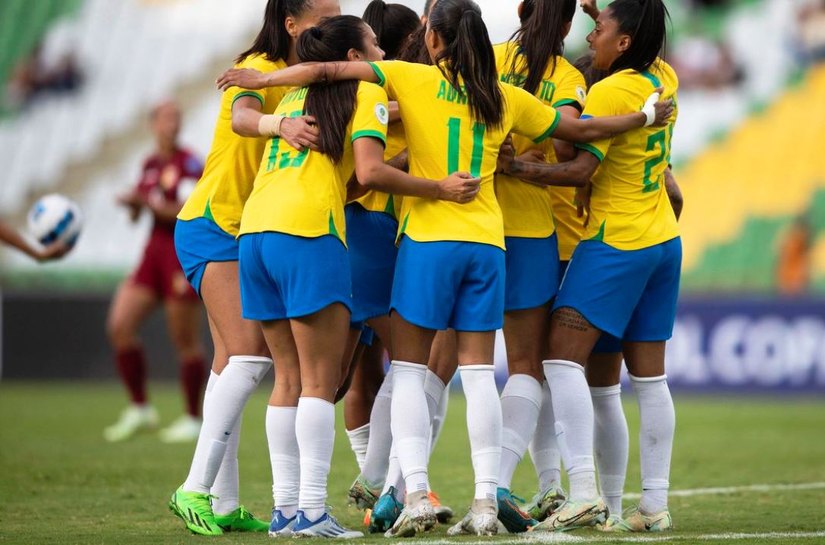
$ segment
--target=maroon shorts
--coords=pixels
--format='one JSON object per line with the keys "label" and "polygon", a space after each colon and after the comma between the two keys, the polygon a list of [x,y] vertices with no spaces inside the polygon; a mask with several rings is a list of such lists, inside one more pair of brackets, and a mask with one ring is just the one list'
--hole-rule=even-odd
{"label": "maroon shorts", "polygon": [[186,278],[177,257],[174,242],[174,235],[156,229],[151,235],[140,264],[130,279],[133,283],[149,288],[161,300],[178,299],[198,301],[198,297]]}

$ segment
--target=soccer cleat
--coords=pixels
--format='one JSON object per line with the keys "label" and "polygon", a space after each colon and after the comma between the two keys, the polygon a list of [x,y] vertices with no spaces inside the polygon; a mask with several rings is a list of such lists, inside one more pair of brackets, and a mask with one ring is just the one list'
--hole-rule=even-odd
{"label": "soccer cleat", "polygon": [[612,532],[619,532],[624,531],[619,529],[618,530],[618,526],[623,523],[623,519],[618,515],[611,514],[603,523],[596,524],[594,528],[598,531],[607,533]]}
{"label": "soccer cleat", "polygon": [[413,505],[404,508],[391,528],[384,533],[385,537],[413,537],[418,534],[424,533],[432,528],[436,525],[437,521],[434,509],[427,496],[422,493],[421,494],[423,496],[414,501]]}
{"label": "soccer cleat", "polygon": [[105,428],[103,432],[104,438],[110,442],[116,442],[123,441],[130,438],[140,431],[147,429],[152,429],[157,427],[159,419],[157,412],[153,407],[147,405],[141,406],[135,405],[131,405],[124,409],[116,423]]}
{"label": "soccer cleat", "polygon": [[523,501],[519,498],[513,496],[509,490],[499,487],[497,491],[498,519],[510,533],[522,533],[528,531],[530,527],[537,525],[538,521],[532,518],[519,507],[515,500]]}
{"label": "soccer cleat", "polygon": [[453,510],[449,507],[441,504],[439,496],[434,491],[428,492],[428,496],[435,512],[438,522],[443,523],[448,523],[454,514]]}
{"label": "soccer cleat", "polygon": [[172,494],[168,507],[175,515],[182,519],[189,530],[194,533],[207,536],[216,536],[224,533],[216,521],[213,513],[209,494],[185,491],[180,488]]}
{"label": "soccer cleat", "polygon": [[172,423],[171,425],[161,430],[159,434],[161,441],[165,443],[184,443],[197,441],[201,427],[201,420],[190,415],[183,415]]}
{"label": "soccer cleat", "polygon": [[321,537],[328,538],[351,539],[363,537],[363,533],[358,531],[347,530],[332,516],[328,513],[324,513],[320,518],[315,521],[309,521],[304,515],[303,511],[298,511],[292,531],[293,537],[306,538]]}
{"label": "soccer cleat", "polygon": [[404,505],[395,498],[396,491],[395,487],[390,487],[387,493],[381,495],[375,505],[366,521],[369,533],[387,532],[394,525],[404,509]]}
{"label": "soccer cleat", "polygon": [[295,525],[297,521],[297,515],[290,518],[284,517],[280,510],[273,508],[271,522],[268,529],[268,533],[270,537],[276,537],[291,536]]}
{"label": "soccer cleat", "polygon": [[564,502],[566,498],[565,492],[559,486],[553,486],[541,492],[535,496],[527,508],[527,514],[532,518],[538,521],[542,521],[559,509]]}
{"label": "soccer cleat", "polygon": [[543,531],[567,531],[581,528],[594,526],[605,521],[608,513],[607,508],[602,499],[600,498],[587,502],[575,502],[567,499],[558,510],[530,530],[538,532]]}
{"label": "soccer cleat", "polygon": [[348,492],[348,503],[353,504],[358,508],[363,510],[372,509],[380,494],[380,488],[372,487],[360,474],[351,486]]}
{"label": "soccer cleat", "polygon": [[622,517],[610,525],[606,522],[600,530],[604,532],[659,532],[672,529],[673,527],[672,517],[667,509],[656,514],[652,515],[647,515],[641,512],[638,507],[632,507],[625,511]]}
{"label": "soccer cleat", "polygon": [[467,514],[460,522],[449,528],[447,534],[451,536],[465,535],[492,536],[498,533],[497,503],[493,500],[480,500],[476,499]]}
{"label": "soccer cleat", "polygon": [[246,510],[243,506],[239,506],[239,508],[226,515],[214,515],[215,520],[220,528],[225,532],[266,532],[269,527],[269,523],[265,521],[258,519],[252,514]]}

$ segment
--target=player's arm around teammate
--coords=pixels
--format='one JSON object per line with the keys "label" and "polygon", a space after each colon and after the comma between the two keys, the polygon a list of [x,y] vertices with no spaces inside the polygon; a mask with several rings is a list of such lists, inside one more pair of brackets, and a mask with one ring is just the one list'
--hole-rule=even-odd
{"label": "player's arm around teammate", "polygon": [[[672,332],[678,290],[681,249],[675,215],[668,200],[664,182],[675,115],[663,129],[648,128],[580,147],[601,165],[592,181],[591,216],[581,243],[577,246],[554,307],[550,337],[550,357],[544,368],[552,391],[558,433],[566,437],[566,462],[571,482],[570,501],[536,529],[557,530],[602,522],[606,510],[596,490],[593,462],[593,406],[582,369],[602,331],[623,340],[622,350],[639,398],[642,427],[642,503],[625,520],[611,521],[604,529],[616,531],[651,531],[668,529],[672,524],[667,507],[668,476],[675,416],[664,373],[664,346]],[[600,13],[595,29],[589,36],[595,69],[607,69],[611,75],[591,88],[584,115],[602,116],[632,109],[650,89],[665,86],[665,96],[675,98],[678,82],[672,69],[658,57],[665,39],[666,8],[660,0],[641,3],[631,0],[617,0]]]}
{"label": "player's arm around teammate", "polygon": [[[311,137],[314,133],[304,120],[278,120],[273,113],[288,89],[276,88],[261,91],[234,87],[223,94],[214,137],[203,175],[178,217],[175,235],[177,253],[189,281],[202,298],[207,310],[216,352],[204,402],[204,422],[186,481],[172,496],[170,507],[194,533],[219,536],[224,531],[267,531],[269,523],[255,518],[239,504],[237,455],[241,415],[248,398],[273,364],[258,323],[243,320],[238,272],[239,249],[237,240],[243,207],[250,194],[267,140],[283,131],[286,139],[294,128],[294,137]],[[300,34],[326,17],[339,15],[340,8],[337,0],[268,0],[262,27],[251,47],[237,57],[236,66],[273,70],[298,62],[294,44]],[[279,424],[270,410],[267,414],[267,429]],[[256,133],[268,138],[240,137],[234,130],[252,136]],[[294,142],[298,147],[308,142]],[[291,387],[301,389],[299,382]]]}
{"label": "player's arm around teammate", "polygon": [[[467,175],[456,174],[438,182],[404,173],[384,165],[383,150],[388,118],[386,92],[374,85],[349,81],[331,85],[292,89],[274,112],[278,116],[301,110],[315,117],[320,127],[319,151],[299,150],[276,138],[268,142],[253,190],[245,206],[240,229],[240,271],[243,314],[246,319],[259,321],[277,366],[274,410],[282,415],[278,439],[270,442],[275,482],[275,513],[270,533],[291,532],[306,536],[351,537],[361,534],[344,529],[325,511],[326,487],[334,435],[334,398],[340,382],[341,367],[350,321],[351,272],[347,254],[344,209],[347,182],[355,171],[360,182],[397,193],[463,201],[471,199],[478,187],[466,187]],[[327,19],[298,38],[297,53],[304,60],[380,59],[383,55],[370,28],[356,17],[344,16]],[[282,381],[300,385],[300,390],[279,387]]]}
{"label": "player's arm around teammate", "polygon": [[[553,212],[553,197],[548,187],[530,184],[503,173],[496,175],[496,196],[503,213],[506,248],[506,268],[504,334],[509,376],[501,395],[504,437],[497,495],[499,519],[510,532],[522,532],[539,523],[518,506],[510,490],[513,474],[535,433],[539,417],[551,404],[543,392],[544,375],[541,362],[547,357],[546,341],[549,330],[549,309],[559,285],[559,259],[558,238]],[[578,118],[584,105],[585,79],[563,56],[564,40],[571,27],[576,7],[576,0],[527,0],[519,5],[520,28],[508,42],[495,46],[497,65],[501,80],[524,89],[565,117]],[[539,148],[529,139],[513,135],[508,153],[526,156],[536,152],[539,162],[558,163],[576,152],[573,146],[556,138],[541,144]],[[542,493],[558,495],[560,479],[540,485]],[[543,451],[555,449],[553,424],[545,422],[548,442]]]}

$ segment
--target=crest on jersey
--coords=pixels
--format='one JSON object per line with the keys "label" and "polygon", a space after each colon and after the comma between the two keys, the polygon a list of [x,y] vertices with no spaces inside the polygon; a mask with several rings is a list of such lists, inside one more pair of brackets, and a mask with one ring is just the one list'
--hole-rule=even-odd
{"label": "crest on jersey", "polygon": [[580,86],[577,86],[576,90],[576,94],[580,102],[584,103],[586,100],[587,94],[585,90],[585,89]]}
{"label": "crest on jersey", "polygon": [[379,122],[383,125],[388,125],[389,119],[389,113],[387,107],[383,104],[378,103],[375,108],[375,115]]}

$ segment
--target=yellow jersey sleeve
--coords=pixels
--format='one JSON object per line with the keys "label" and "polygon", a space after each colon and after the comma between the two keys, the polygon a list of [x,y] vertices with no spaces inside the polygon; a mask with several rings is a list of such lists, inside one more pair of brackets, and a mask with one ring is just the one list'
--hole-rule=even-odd
{"label": "yellow jersey sleeve", "polygon": [[[344,211],[347,184],[354,171],[352,141],[365,137],[376,138],[383,142],[386,138],[387,101],[385,92],[378,86],[362,82],[358,88],[353,114],[344,137],[344,155],[337,164],[322,153],[306,149],[299,152],[284,140],[277,137],[269,140],[258,171],[253,190],[243,211],[240,234],[263,232],[277,232],[311,238],[333,235],[346,245],[346,229]],[[296,116],[303,112],[308,89],[302,88],[288,92],[274,113],[280,115]]]}
{"label": "yellow jersey sleeve", "polygon": [[513,113],[513,119],[511,131],[530,139],[535,144],[540,144],[552,135],[561,119],[560,113],[553,108],[545,105],[538,99],[522,89],[504,84],[503,88],[507,90],[506,97],[509,108]]}
{"label": "yellow jersey sleeve", "polygon": [[580,111],[584,109],[587,95],[585,77],[571,63],[562,57],[558,57],[556,67],[553,76],[553,82],[554,88],[551,97],[551,104],[555,109],[564,106],[572,106],[578,108]]}
{"label": "yellow jersey sleeve", "polygon": [[[668,164],[676,113],[666,127],[640,127],[613,138],[582,147],[601,159],[601,164],[592,180],[592,192],[590,200],[590,221],[582,240],[598,240],[621,250],[633,250],[645,248],[668,241],[678,236],[678,226],[665,189],[664,174]],[[672,68],[660,59],[647,72],[641,73],[631,70],[625,70],[612,75],[593,87],[588,98],[584,114],[594,116],[613,115],[637,112],[655,88],[661,86],[665,89],[663,97],[676,99],[678,80]]]}
{"label": "yellow jersey sleeve", "polygon": [[368,83],[361,83],[358,88],[355,109],[353,116],[351,130],[351,138],[353,142],[359,138],[370,137],[380,140],[386,148],[387,132],[389,121],[389,114],[387,94],[381,87]]}
{"label": "yellow jersey sleeve", "polygon": [[[185,221],[204,217],[214,222],[227,233],[233,236],[238,236],[244,206],[251,192],[262,155],[267,144],[267,139],[241,137],[232,131],[232,108],[236,100],[245,96],[252,96],[261,102],[263,114],[272,114],[288,90],[282,87],[256,91],[232,87],[223,93],[211,148],[206,160],[202,177],[178,215],[178,219]],[[247,58],[237,64],[237,68],[253,68],[264,73],[285,68],[287,64],[282,60],[270,61],[264,57],[255,55]]]}

